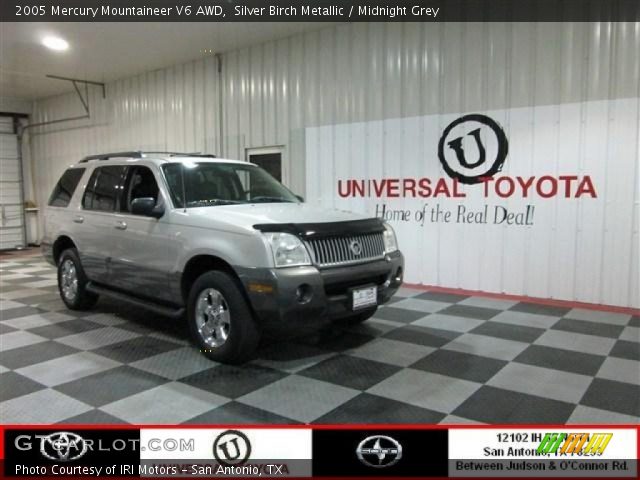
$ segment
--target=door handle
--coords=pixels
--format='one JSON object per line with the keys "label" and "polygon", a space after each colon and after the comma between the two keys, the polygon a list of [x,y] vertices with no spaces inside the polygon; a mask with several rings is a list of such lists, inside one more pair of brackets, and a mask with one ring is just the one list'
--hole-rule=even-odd
{"label": "door handle", "polygon": [[120,221],[116,222],[115,228],[121,230],[125,230],[127,227],[127,223],[123,221]]}
{"label": "door handle", "polygon": [[75,216],[73,220],[75,223],[79,223],[79,224],[84,222],[84,217],[82,216]]}

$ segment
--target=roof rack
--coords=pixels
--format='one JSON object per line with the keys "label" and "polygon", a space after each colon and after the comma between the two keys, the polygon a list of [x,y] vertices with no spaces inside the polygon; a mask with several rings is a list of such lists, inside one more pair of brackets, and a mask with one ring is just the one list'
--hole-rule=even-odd
{"label": "roof rack", "polygon": [[205,154],[198,152],[144,152],[142,153],[149,154],[164,154],[173,157],[179,157],[181,156],[190,157],[216,158],[215,154]]}
{"label": "roof rack", "polygon": [[107,153],[87,156],[80,160],[80,163],[85,163],[92,160],[107,160],[113,158],[144,158],[145,155],[152,154],[160,154],[172,157],[181,157],[179,156],[190,157],[217,158],[212,154],[193,153],[175,152],[153,151],[131,151],[127,152],[121,152]]}
{"label": "roof rack", "polygon": [[132,151],[130,152],[120,152],[100,154],[87,156],[80,161],[80,163],[84,163],[93,160],[107,160],[111,158],[143,158],[143,153],[139,151]]}

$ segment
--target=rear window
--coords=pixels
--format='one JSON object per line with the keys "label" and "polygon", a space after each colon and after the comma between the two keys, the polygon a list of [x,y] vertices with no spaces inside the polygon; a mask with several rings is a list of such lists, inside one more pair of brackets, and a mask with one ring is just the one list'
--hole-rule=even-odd
{"label": "rear window", "polygon": [[64,173],[56,185],[50,197],[48,204],[50,206],[63,207],[67,207],[80,180],[84,173],[85,169],[83,168],[73,168],[65,171]]}

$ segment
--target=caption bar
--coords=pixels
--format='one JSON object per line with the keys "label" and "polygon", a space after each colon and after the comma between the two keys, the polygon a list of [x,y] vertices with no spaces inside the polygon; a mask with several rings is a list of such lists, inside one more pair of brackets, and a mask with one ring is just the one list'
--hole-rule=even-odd
{"label": "caption bar", "polygon": [[521,429],[479,428],[420,428],[416,426],[402,429],[374,428],[177,428],[83,428],[63,430],[49,429],[7,428],[4,432],[4,476],[9,477],[87,477],[208,478],[353,477],[381,476],[398,477],[592,477],[596,478],[637,477],[637,428],[549,428]]}
{"label": "caption bar", "polygon": [[192,0],[185,2],[173,0],[130,0],[126,2],[115,0],[60,0],[48,1],[28,0],[0,1],[0,13],[4,21],[102,22],[150,21],[157,22],[246,22],[303,21],[307,22],[340,21],[360,22],[401,21],[406,22],[457,21],[637,21],[640,17],[640,8],[637,0],[591,0],[587,9],[582,0],[541,0],[534,2],[512,2],[501,0],[406,0],[391,3],[377,0],[344,0],[338,1],[316,0],[239,0],[231,2],[224,0]]}

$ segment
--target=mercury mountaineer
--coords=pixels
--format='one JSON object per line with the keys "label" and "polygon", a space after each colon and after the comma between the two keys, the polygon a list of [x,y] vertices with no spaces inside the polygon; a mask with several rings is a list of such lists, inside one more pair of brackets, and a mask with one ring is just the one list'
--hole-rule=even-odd
{"label": "mercury mountaineer", "polygon": [[343,211],[325,209],[307,204],[258,166],[246,162],[218,159],[210,155],[167,153],[124,152],[89,156],[64,172],[54,189],[44,213],[43,254],[57,268],[60,297],[68,308],[78,310],[91,308],[102,295],[145,307],[159,315],[186,319],[195,343],[203,354],[216,361],[239,363],[249,358],[258,344],[262,329],[270,323],[285,323],[292,328],[323,319],[362,322],[373,316],[378,306],[388,301],[402,283],[404,263],[393,229],[381,220]]}

